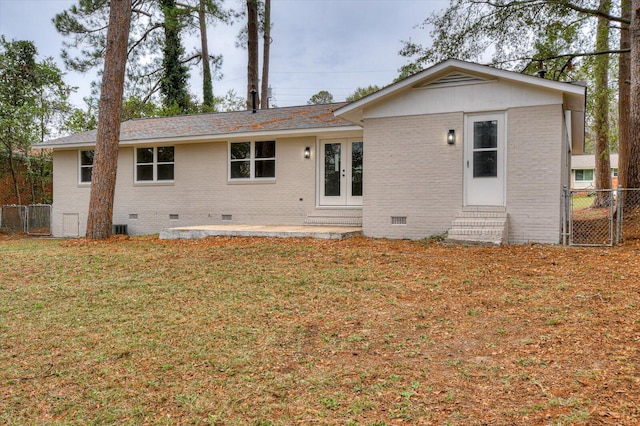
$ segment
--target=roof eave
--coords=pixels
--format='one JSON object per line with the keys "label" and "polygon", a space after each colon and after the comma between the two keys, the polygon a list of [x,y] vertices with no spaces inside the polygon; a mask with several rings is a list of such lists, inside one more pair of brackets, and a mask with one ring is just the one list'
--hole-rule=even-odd
{"label": "roof eave", "polygon": [[[221,142],[230,140],[245,139],[287,137],[320,135],[325,134],[332,134],[344,132],[362,131],[360,126],[354,125],[352,126],[341,126],[303,129],[273,130],[265,131],[243,132],[239,132],[211,135],[203,135],[159,138],[137,139],[121,140],[119,146],[129,146],[155,144],[183,144],[190,143]],[[67,149],[90,148],[95,146],[95,141],[84,141],[84,142],[61,144],[52,144],[42,143],[33,148],[44,149]]]}

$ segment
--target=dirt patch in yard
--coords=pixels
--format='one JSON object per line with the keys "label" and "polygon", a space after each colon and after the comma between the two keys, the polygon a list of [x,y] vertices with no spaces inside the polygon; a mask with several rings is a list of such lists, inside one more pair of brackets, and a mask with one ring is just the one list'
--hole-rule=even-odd
{"label": "dirt patch in yard", "polygon": [[107,242],[69,241],[0,241],[0,332],[2,336],[0,358],[0,423],[87,423],[263,425],[319,424],[340,425],[442,424],[469,425],[631,425],[640,423],[640,241],[609,248],[570,248],[535,244],[494,248],[455,246],[426,241],[396,241],[356,238],[343,241],[222,237],[191,241],[160,241],[154,238],[118,238]]}

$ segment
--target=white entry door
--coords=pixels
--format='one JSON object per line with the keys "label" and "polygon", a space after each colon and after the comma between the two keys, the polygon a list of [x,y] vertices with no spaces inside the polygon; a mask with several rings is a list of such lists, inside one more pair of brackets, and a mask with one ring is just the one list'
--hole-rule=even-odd
{"label": "white entry door", "polygon": [[492,113],[494,114],[470,115],[466,116],[464,169],[465,167],[465,206],[505,206],[505,117],[503,113]]}
{"label": "white entry door", "polygon": [[320,143],[319,167],[320,173],[319,179],[320,191],[320,204],[330,206],[362,206],[363,180],[363,142],[358,140],[343,140],[325,140]]}

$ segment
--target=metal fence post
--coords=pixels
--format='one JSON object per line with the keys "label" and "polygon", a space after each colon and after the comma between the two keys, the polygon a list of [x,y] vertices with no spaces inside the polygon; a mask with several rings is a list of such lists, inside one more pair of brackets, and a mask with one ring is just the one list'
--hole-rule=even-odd
{"label": "metal fence post", "polygon": [[621,243],[623,237],[622,232],[623,234],[623,219],[624,221],[623,215],[624,207],[623,209],[624,200],[625,196],[624,189],[619,185],[617,189],[616,210],[616,216],[617,220],[616,227],[616,244]]}
{"label": "metal fence post", "polygon": [[562,244],[566,246],[568,243],[568,224],[567,224],[569,208],[569,201],[570,197],[569,197],[567,185],[563,185],[563,196],[562,229]]}

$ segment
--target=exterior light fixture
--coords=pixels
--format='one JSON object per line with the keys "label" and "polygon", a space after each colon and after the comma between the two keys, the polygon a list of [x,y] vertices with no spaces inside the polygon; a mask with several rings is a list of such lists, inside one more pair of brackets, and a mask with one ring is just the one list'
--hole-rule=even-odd
{"label": "exterior light fixture", "polygon": [[448,132],[447,137],[447,142],[450,146],[451,145],[455,144],[455,131],[454,129],[450,129]]}
{"label": "exterior light fixture", "polygon": [[309,147],[305,147],[304,152],[304,157],[305,159],[309,159],[311,155],[311,148]]}

